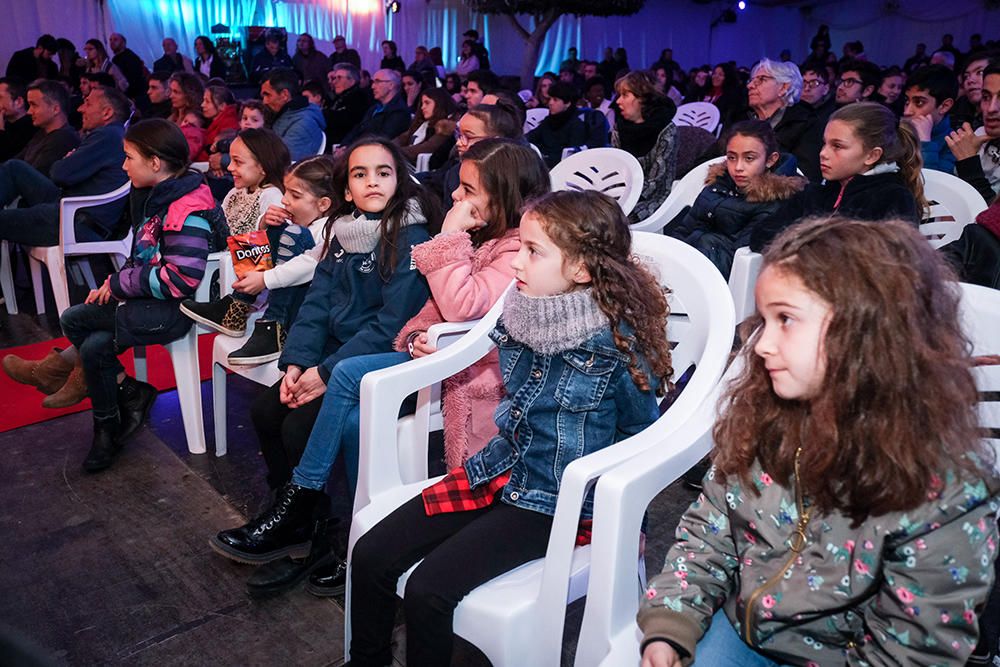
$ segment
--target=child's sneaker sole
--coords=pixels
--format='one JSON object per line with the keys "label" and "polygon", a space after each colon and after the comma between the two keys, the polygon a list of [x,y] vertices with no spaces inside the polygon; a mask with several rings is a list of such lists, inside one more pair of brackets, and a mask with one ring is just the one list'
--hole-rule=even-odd
{"label": "child's sneaker sole", "polygon": [[228,328],[221,324],[210,319],[204,317],[189,309],[182,303],[179,307],[180,311],[195,322],[217,332],[231,337],[238,338],[243,337],[246,333],[246,329],[238,330]]}
{"label": "child's sneaker sole", "polygon": [[232,366],[254,366],[266,364],[279,359],[280,355],[280,350],[279,352],[253,357],[228,357],[227,360],[228,364]]}

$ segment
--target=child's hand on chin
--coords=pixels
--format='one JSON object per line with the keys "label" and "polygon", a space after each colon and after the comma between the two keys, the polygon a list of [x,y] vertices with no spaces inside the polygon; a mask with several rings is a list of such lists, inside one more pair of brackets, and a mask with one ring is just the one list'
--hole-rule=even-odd
{"label": "child's hand on chin", "polygon": [[478,217],[478,213],[470,202],[465,200],[455,203],[448,212],[442,225],[442,233],[454,232],[469,231],[479,228],[485,225],[485,221]]}
{"label": "child's hand on chin", "polygon": [[668,643],[664,641],[656,641],[649,644],[643,652],[641,667],[680,667],[682,662],[676,650]]}

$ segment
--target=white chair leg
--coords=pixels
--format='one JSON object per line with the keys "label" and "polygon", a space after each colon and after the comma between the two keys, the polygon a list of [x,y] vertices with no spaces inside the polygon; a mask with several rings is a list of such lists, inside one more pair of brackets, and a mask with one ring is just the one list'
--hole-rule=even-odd
{"label": "white chair leg", "polygon": [[87,286],[91,289],[96,289],[97,287],[96,280],[88,257],[83,257],[80,259],[79,266]]}
{"label": "white chair leg", "polygon": [[219,364],[213,363],[212,385],[213,389],[213,414],[215,437],[216,456],[220,457],[227,454],[227,416],[226,412],[227,390],[227,373],[225,368]]}
{"label": "white chair leg", "polygon": [[37,315],[44,314],[45,308],[44,287],[42,278],[41,263],[34,258],[29,256],[29,263]]}
{"label": "white chair leg", "polygon": [[194,454],[202,454],[206,452],[206,445],[203,424],[197,338],[196,328],[192,327],[188,334],[166,346],[170,354],[176,380],[178,396],[189,451]]}
{"label": "white chair leg", "polygon": [[148,373],[146,353],[146,347],[138,346],[133,348],[135,379],[144,382],[146,382],[148,378]]}
{"label": "white chair leg", "polygon": [[0,242],[0,286],[8,314],[18,314],[16,295],[13,280],[13,272],[11,264],[10,244],[7,240]]}
{"label": "white chair leg", "polygon": [[57,312],[61,315],[64,311],[70,307],[70,303],[66,271],[65,260],[57,262],[49,262],[47,266],[57,308]]}

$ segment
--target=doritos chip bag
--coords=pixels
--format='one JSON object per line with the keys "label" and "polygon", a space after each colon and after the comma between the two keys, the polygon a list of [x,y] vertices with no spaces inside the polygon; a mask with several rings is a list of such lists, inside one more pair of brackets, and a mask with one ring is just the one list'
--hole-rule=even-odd
{"label": "doritos chip bag", "polygon": [[231,254],[235,272],[238,278],[242,278],[249,273],[270,270],[273,266],[269,242],[265,231],[257,230],[244,234],[229,236],[227,241]]}

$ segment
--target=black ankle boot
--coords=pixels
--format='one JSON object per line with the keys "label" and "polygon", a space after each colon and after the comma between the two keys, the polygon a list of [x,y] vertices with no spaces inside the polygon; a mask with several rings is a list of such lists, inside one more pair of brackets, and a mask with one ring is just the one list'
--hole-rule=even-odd
{"label": "black ankle boot", "polygon": [[210,546],[220,554],[235,561],[248,564],[263,564],[286,556],[302,558],[309,554],[310,536],[313,526],[313,511],[323,492],[289,483],[279,491],[274,505],[262,514],[241,527],[221,532],[209,540]]}
{"label": "black ankle boot", "polygon": [[116,440],[116,435],[120,427],[120,421],[116,419],[107,419],[101,420],[94,418],[94,432],[92,446],[83,464],[84,471],[91,473],[95,473],[106,469],[111,466],[122,447],[120,441]]}
{"label": "black ankle boot", "polygon": [[142,425],[148,417],[149,412],[157,396],[157,389],[149,384],[127,376],[118,387],[118,402],[121,424],[117,439],[122,443],[128,440]]}
{"label": "black ankle boot", "polygon": [[253,598],[262,598],[280,594],[293,588],[319,568],[343,564],[334,548],[334,532],[339,520],[330,518],[315,521],[309,555],[304,560],[295,560],[287,556],[263,565],[256,569],[247,582],[247,594]]}
{"label": "black ankle boot", "polygon": [[347,562],[338,558],[335,562],[331,562],[318,567],[310,576],[306,588],[307,592],[318,597],[331,597],[345,594]]}

